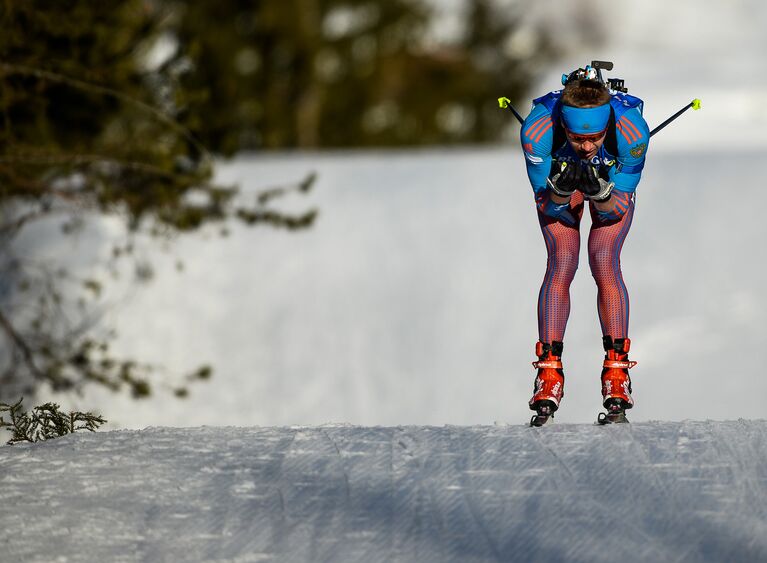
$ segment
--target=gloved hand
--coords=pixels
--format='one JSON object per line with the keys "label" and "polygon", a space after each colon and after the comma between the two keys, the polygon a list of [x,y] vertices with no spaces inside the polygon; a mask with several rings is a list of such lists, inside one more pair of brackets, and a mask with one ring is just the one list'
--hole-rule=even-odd
{"label": "gloved hand", "polygon": [[563,161],[553,163],[552,168],[556,172],[547,179],[548,187],[556,194],[563,197],[571,196],[582,182],[582,167],[577,163]]}
{"label": "gloved hand", "polygon": [[574,227],[576,224],[576,220],[571,211],[569,203],[559,204],[552,202],[549,191],[545,191],[535,196],[538,210],[545,215],[556,219],[569,226]]}
{"label": "gloved hand", "polygon": [[588,165],[584,167],[579,188],[586,198],[598,202],[602,202],[609,199],[614,186],[614,183],[604,179],[600,176],[598,169],[592,165]]}

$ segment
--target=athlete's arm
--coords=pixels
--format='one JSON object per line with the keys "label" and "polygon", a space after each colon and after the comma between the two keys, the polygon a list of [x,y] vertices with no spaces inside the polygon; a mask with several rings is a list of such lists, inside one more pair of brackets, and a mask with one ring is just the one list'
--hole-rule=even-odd
{"label": "athlete's arm", "polygon": [[520,135],[529,181],[536,195],[543,193],[547,188],[547,180],[551,171],[551,157],[553,137],[553,121],[550,113],[543,104],[536,104],[522,125]]}
{"label": "athlete's arm", "polygon": [[557,219],[568,225],[575,225],[576,221],[569,209],[570,196],[560,196],[552,192],[547,183],[551,171],[553,134],[553,121],[550,113],[542,103],[534,106],[530,114],[522,124],[521,133],[521,141],[526,163],[527,174],[533,190],[537,208],[543,214]]}
{"label": "athlete's arm", "polygon": [[621,192],[633,193],[639,183],[649,143],[649,128],[646,122],[638,110],[634,108],[624,113],[616,123],[616,130],[618,150],[617,163],[612,172],[611,179],[615,184],[614,189]]}

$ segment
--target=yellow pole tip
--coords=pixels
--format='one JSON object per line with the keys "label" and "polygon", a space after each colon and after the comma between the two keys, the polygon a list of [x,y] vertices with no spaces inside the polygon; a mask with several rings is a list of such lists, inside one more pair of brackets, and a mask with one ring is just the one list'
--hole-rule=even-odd
{"label": "yellow pole tip", "polygon": [[499,107],[505,109],[511,101],[507,98],[505,97],[501,97],[499,98],[498,99]]}
{"label": "yellow pole tip", "polygon": [[694,99],[692,102],[692,109],[697,110],[699,110],[701,107],[701,100],[699,99]]}

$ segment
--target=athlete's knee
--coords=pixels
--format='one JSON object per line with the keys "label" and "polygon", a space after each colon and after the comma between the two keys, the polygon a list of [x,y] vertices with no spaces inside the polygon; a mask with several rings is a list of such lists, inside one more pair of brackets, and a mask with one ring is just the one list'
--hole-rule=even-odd
{"label": "athlete's knee", "polygon": [[576,271],[577,271],[579,259],[579,254],[577,250],[571,249],[559,249],[549,255],[549,267],[554,269],[559,273],[573,277]]}
{"label": "athlete's knee", "polygon": [[609,248],[597,248],[589,250],[589,263],[592,274],[598,282],[608,272],[615,274],[620,274],[620,258],[615,256],[614,252]]}

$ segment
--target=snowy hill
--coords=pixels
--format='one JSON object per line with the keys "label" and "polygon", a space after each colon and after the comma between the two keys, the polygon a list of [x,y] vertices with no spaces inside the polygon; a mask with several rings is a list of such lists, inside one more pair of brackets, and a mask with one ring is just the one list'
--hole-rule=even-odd
{"label": "snowy hill", "polygon": [[610,427],[562,424],[535,430],[522,426],[422,427],[159,428],[70,436],[45,443],[0,448],[0,543],[3,561],[284,561],[331,562],[606,561],[767,561],[767,421],[732,422],[652,422]]}

